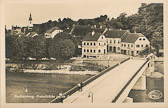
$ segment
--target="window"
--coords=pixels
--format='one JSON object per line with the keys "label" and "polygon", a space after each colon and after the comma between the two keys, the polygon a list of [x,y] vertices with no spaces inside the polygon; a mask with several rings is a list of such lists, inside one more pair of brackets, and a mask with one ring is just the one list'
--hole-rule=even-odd
{"label": "window", "polygon": [[136,47],[140,47],[140,45],[136,45]]}
{"label": "window", "polygon": [[139,51],[136,52],[139,53]]}
{"label": "window", "polygon": [[143,45],[140,46],[143,47]]}
{"label": "window", "polygon": [[85,48],[84,51],[85,52],[86,52]]}
{"label": "window", "polygon": [[123,44],[120,45],[123,46]]}
{"label": "window", "polygon": [[118,44],[120,44],[120,41],[118,41]]}
{"label": "window", "polygon": [[124,47],[126,47],[126,44],[124,44]]}
{"label": "window", "polygon": [[94,47],[96,44],[97,43],[94,43]]}
{"label": "window", "polygon": [[145,46],[148,47],[148,45]]}
{"label": "window", "polygon": [[130,46],[133,47],[133,45]]}
{"label": "window", "polygon": [[89,45],[89,43],[86,44]]}
{"label": "window", "polygon": [[114,44],[116,42],[114,39]]}
{"label": "window", "polygon": [[92,43],[89,44],[92,46]]}
{"label": "window", "polygon": [[87,51],[88,52],[89,52],[88,48]]}
{"label": "window", "polygon": [[96,51],[97,50],[94,50],[94,54]]}
{"label": "window", "polygon": [[100,47],[100,42],[99,45]]}
{"label": "window", "polygon": [[145,40],[145,38],[142,39]]}
{"label": "window", "polygon": [[110,43],[112,43],[112,40],[110,40]]}
{"label": "window", "polygon": [[92,53],[92,50],[89,51]]}
{"label": "window", "polygon": [[103,44],[106,45],[106,43]]}
{"label": "window", "polygon": [[101,53],[101,50],[98,50],[99,53]]}
{"label": "window", "polygon": [[85,45],[86,45],[85,41],[84,44]]}
{"label": "window", "polygon": [[129,48],[129,43],[128,46]]}
{"label": "window", "polygon": [[142,40],[140,37],[139,40]]}
{"label": "window", "polygon": [[120,47],[118,47],[118,50],[120,50]]}
{"label": "window", "polygon": [[102,38],[103,40],[103,37]]}

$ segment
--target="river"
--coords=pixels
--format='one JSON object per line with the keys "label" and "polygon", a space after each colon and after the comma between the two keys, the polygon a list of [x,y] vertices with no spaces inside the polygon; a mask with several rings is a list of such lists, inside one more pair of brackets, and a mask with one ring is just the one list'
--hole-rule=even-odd
{"label": "river", "polygon": [[6,76],[7,76],[6,84],[7,88],[6,91],[7,99],[7,103],[46,103],[50,101],[56,97],[61,91],[64,92],[75,86],[77,84],[91,77],[91,75],[70,75],[52,74],[33,74],[17,72],[7,72]]}

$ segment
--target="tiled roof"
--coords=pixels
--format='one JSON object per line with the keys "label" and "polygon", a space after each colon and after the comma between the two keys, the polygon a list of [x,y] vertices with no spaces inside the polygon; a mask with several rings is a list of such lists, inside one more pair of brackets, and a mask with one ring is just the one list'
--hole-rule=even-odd
{"label": "tiled roof", "polygon": [[124,33],[129,32],[126,30],[108,30],[110,31],[106,31],[104,34],[106,38],[121,38],[122,37]]}
{"label": "tiled roof", "polygon": [[103,33],[105,29],[103,28],[93,28],[88,31],[91,32],[93,31],[97,33]]}
{"label": "tiled roof", "polygon": [[72,34],[78,36],[79,35],[83,35],[83,36],[87,35],[89,31],[91,28],[90,26],[86,25],[77,25],[73,27],[72,30]]}
{"label": "tiled roof", "polygon": [[92,33],[88,33],[83,39],[82,41],[97,41],[101,35],[101,33],[95,33],[92,37]]}
{"label": "tiled roof", "polygon": [[121,41],[122,42],[133,43],[140,37],[146,37],[140,33],[130,33],[126,35]]}
{"label": "tiled roof", "polygon": [[72,31],[72,34],[77,36],[81,35],[84,36],[88,34],[88,33],[93,31],[97,33],[103,33],[105,29],[99,28],[91,28],[91,26],[85,25],[78,25],[74,26],[74,27]]}
{"label": "tiled roof", "polygon": [[53,27],[49,29],[45,32],[47,33],[51,33],[56,30],[61,30],[61,29],[57,27]]}

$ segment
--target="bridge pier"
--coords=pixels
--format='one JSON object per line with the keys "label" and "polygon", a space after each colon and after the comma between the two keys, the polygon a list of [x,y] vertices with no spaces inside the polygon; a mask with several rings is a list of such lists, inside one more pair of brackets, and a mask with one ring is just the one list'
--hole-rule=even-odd
{"label": "bridge pier", "polygon": [[135,84],[132,89],[135,90],[146,90],[146,76],[142,75]]}
{"label": "bridge pier", "polygon": [[128,97],[122,102],[125,103],[133,103],[133,98]]}

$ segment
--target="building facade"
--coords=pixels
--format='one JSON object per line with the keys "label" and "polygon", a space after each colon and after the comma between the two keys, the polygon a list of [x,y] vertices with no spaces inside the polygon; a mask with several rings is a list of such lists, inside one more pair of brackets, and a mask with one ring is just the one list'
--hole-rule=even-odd
{"label": "building facade", "polygon": [[129,31],[125,30],[109,30],[102,34],[98,33],[93,33],[93,32],[88,34],[82,41],[82,57],[98,57],[102,55],[104,55],[110,52],[115,53],[123,54],[127,55],[134,56],[138,55],[141,51],[150,46],[150,42],[149,41],[145,36],[140,33],[130,33]]}
{"label": "building facade", "polygon": [[91,33],[90,33],[86,36],[85,37],[82,41],[82,57],[99,57],[103,55],[107,54],[107,45],[105,36],[99,33],[95,33],[93,32]]}

